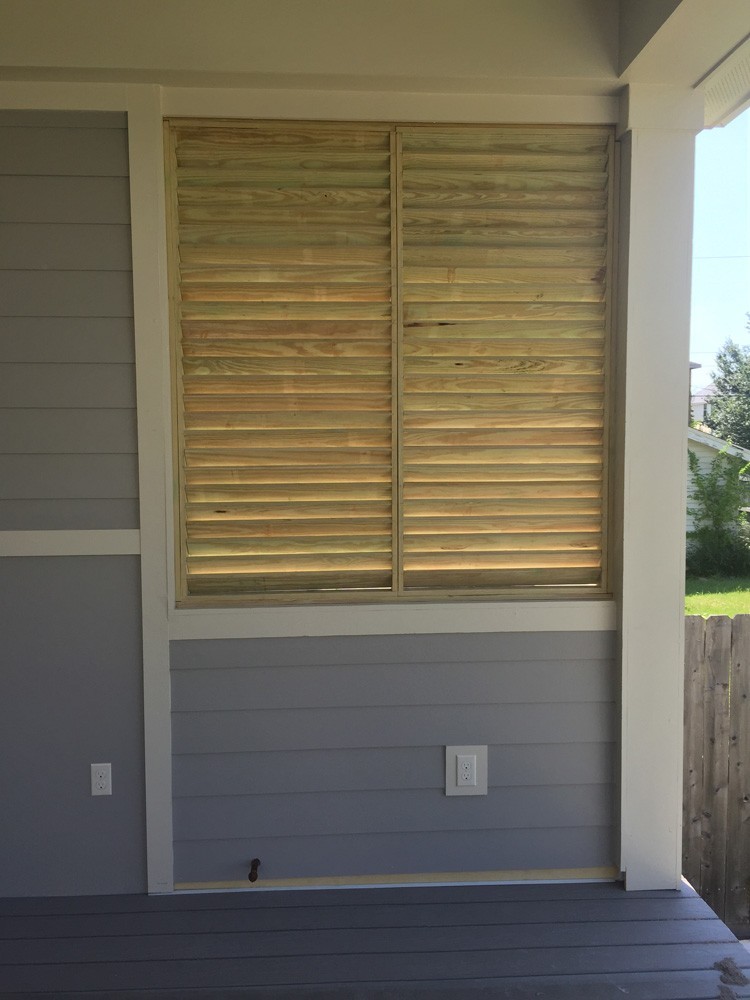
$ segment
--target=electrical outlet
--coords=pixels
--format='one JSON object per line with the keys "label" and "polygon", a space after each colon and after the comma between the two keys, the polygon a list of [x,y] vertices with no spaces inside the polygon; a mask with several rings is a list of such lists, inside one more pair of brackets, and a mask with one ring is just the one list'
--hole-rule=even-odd
{"label": "electrical outlet", "polygon": [[112,795],[111,770],[111,763],[91,763],[91,796]]}
{"label": "electrical outlet", "polygon": [[450,796],[468,796],[487,795],[488,782],[487,767],[487,746],[445,746],[445,795]]}
{"label": "electrical outlet", "polygon": [[477,772],[477,762],[476,755],[472,754],[456,754],[456,781],[457,785],[468,786],[476,786],[477,782],[476,778]]}

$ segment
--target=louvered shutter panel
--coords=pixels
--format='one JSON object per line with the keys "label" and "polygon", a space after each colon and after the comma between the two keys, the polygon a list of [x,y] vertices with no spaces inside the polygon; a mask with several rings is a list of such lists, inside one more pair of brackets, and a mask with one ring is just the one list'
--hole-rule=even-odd
{"label": "louvered shutter panel", "polygon": [[403,309],[403,580],[406,591],[491,589],[601,584],[605,470],[605,373],[607,330],[605,289],[608,273],[611,129],[512,128],[400,129],[402,145]]}
{"label": "louvered shutter panel", "polygon": [[179,397],[183,594],[207,597],[390,589],[392,580],[392,386],[390,134],[386,129],[344,129],[264,124],[203,124],[176,121],[170,128],[177,249],[174,275]]}

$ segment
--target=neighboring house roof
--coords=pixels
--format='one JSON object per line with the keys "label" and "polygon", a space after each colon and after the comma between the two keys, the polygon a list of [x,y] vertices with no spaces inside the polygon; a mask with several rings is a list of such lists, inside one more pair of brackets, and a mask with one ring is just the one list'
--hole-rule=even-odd
{"label": "neighboring house roof", "polygon": [[704,445],[716,450],[718,452],[724,450],[729,454],[750,462],[750,449],[745,448],[733,445],[725,440],[703,431],[696,428],[688,427],[688,447],[691,441],[698,445]]}

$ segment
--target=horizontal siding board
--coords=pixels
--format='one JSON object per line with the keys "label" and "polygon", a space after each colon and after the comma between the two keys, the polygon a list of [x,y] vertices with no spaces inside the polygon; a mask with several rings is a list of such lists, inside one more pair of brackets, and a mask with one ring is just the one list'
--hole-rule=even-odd
{"label": "horizontal siding board", "polygon": [[0,397],[5,407],[58,408],[125,408],[135,406],[135,370],[133,365],[125,364],[6,363],[0,365]]}
{"label": "horizontal siding board", "polygon": [[0,310],[4,316],[80,316],[129,317],[133,316],[132,278],[129,271],[46,271],[12,270],[0,272]]}
{"label": "horizontal siding board", "polygon": [[133,322],[131,318],[89,317],[0,317],[0,361],[22,363],[135,364]]}
{"label": "horizontal siding board", "polygon": [[107,271],[127,271],[132,267],[130,236],[130,226],[126,224],[50,224],[21,222],[17,223],[4,223],[0,229],[0,268],[31,271],[52,270],[67,272],[82,270]]}
{"label": "horizontal siding board", "polygon": [[296,834],[301,828],[309,836],[343,836],[388,833],[410,834],[443,830],[458,833],[483,830],[514,830],[552,827],[559,828],[608,826],[611,820],[612,792],[610,786],[549,786],[505,788],[484,796],[467,798],[445,796],[442,789],[409,789],[401,791],[362,791],[289,795],[276,794],[255,797],[251,817],[242,798],[237,796],[181,799],[174,801],[174,827],[197,840],[283,837]]}
{"label": "horizontal siding board", "polygon": [[128,176],[128,151],[127,132],[121,128],[77,127],[67,142],[61,129],[34,125],[1,125],[0,130],[0,174],[60,176]]}
{"label": "horizontal siding board", "polygon": [[171,642],[171,665],[173,671],[206,668],[212,665],[226,669],[260,666],[330,665],[341,664],[354,665],[393,663],[408,664],[454,661],[458,666],[468,661],[496,662],[539,660],[568,660],[613,658],[615,651],[615,632],[509,632],[499,633],[430,635],[426,634],[373,636],[310,637],[285,639],[233,640],[184,640]]}
{"label": "horizontal siding board", "polygon": [[139,505],[137,499],[64,499],[56,498],[52,500],[26,498],[19,500],[0,500],[0,530],[12,531],[43,530],[101,530],[134,529],[139,527]]}
{"label": "horizontal siding board", "polygon": [[178,671],[173,674],[172,711],[237,710],[357,706],[418,705],[425,703],[467,705],[500,700],[506,703],[525,703],[539,701],[541,691],[546,702],[591,702],[612,701],[615,695],[611,665],[608,661],[546,661],[521,664],[512,662],[491,663],[463,661],[457,670],[455,662],[384,664],[321,666],[267,667]]}
{"label": "horizontal siding board", "polygon": [[17,127],[69,129],[125,129],[127,125],[127,116],[126,112],[104,111],[13,110],[3,108],[0,112],[0,127],[12,126]]}
{"label": "horizontal siding board", "polygon": [[341,747],[407,747],[416,745],[493,744],[501,740],[507,744],[608,742],[613,732],[614,716],[613,706],[608,704],[477,705],[465,708],[459,716],[451,706],[426,706],[375,708],[365,707],[341,709],[175,713],[173,717],[173,746],[176,753],[200,753],[292,749],[302,750]]}
{"label": "horizontal siding board", "polygon": [[0,499],[106,498],[119,499],[138,497],[138,475],[137,460],[134,455],[118,455],[99,454],[91,455],[0,455]]}
{"label": "horizontal siding board", "polygon": [[129,224],[129,185],[127,177],[64,177],[0,175],[0,222],[6,223],[87,224]]}
{"label": "horizontal siding board", "polygon": [[175,841],[175,881],[246,881],[251,857],[261,858],[260,887],[264,878],[325,878],[333,872],[341,876],[416,874],[465,871],[518,870],[536,868],[541,858],[550,869],[612,865],[615,851],[612,827],[547,828],[515,830],[465,830],[458,836],[455,831],[422,831],[410,835],[386,833],[349,836],[298,836],[263,838],[253,837],[251,832],[237,841]]}
{"label": "horizontal siding board", "polygon": [[0,408],[0,453],[29,454],[79,454],[86,453],[133,454],[137,453],[137,434],[135,409],[41,409],[19,408],[14,410]]}
{"label": "horizontal siding board", "polygon": [[[238,796],[272,794],[282,788],[285,794],[343,791],[426,788],[443,789],[443,747],[411,747],[407,750],[396,748],[351,749],[307,751],[303,754],[290,751],[195,755],[175,755],[173,759],[173,789],[176,798],[187,796]],[[602,784],[613,781],[614,743],[587,743],[583,744],[521,745],[516,746],[492,745],[488,747],[488,782],[490,788],[543,785]]]}
{"label": "horizontal siding board", "polygon": [[[613,762],[616,696],[612,633],[510,633],[498,635],[324,637],[301,639],[172,642],[174,789],[178,881],[243,880],[252,854],[264,858],[264,877],[272,878],[517,868],[588,867],[613,864]],[[444,794],[444,745],[485,742],[489,748],[489,796],[459,801],[455,810]],[[533,824],[558,830],[555,837],[540,837]]]}

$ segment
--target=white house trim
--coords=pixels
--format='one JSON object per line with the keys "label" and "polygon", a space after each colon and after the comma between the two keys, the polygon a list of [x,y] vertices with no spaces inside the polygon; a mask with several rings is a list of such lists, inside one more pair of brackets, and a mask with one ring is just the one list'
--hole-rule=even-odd
{"label": "white house trim", "polygon": [[171,426],[164,179],[161,95],[159,87],[132,85],[127,91],[136,365],[136,384],[138,417],[140,501],[142,549],[141,570],[144,683],[144,727],[147,860],[147,880],[150,893],[173,890],[171,711],[169,648],[167,615],[171,557],[171,533],[166,519],[171,502]]}
{"label": "white house trim", "polygon": [[705,100],[705,126],[710,127],[726,124],[747,108],[750,104],[750,37],[739,46],[712,72],[702,82]]}
{"label": "white house trim", "polygon": [[240,609],[184,609],[170,612],[169,634],[171,640],[298,636],[504,632],[571,631],[612,631],[618,623],[614,601],[519,601],[408,605],[398,604],[343,607],[335,606]]}
{"label": "white house trim", "polygon": [[640,103],[638,94],[628,95],[623,169],[629,179],[622,211],[625,294],[621,296],[620,330],[628,329],[621,398],[623,537],[621,614],[622,670],[621,860],[628,889],[676,888],[680,883],[683,719],[684,593],[686,481],[685,404],[688,395],[690,294],[694,137],[702,119],[700,94],[686,92],[677,130],[674,126],[675,94],[668,93],[661,122],[658,115],[658,92]]}

